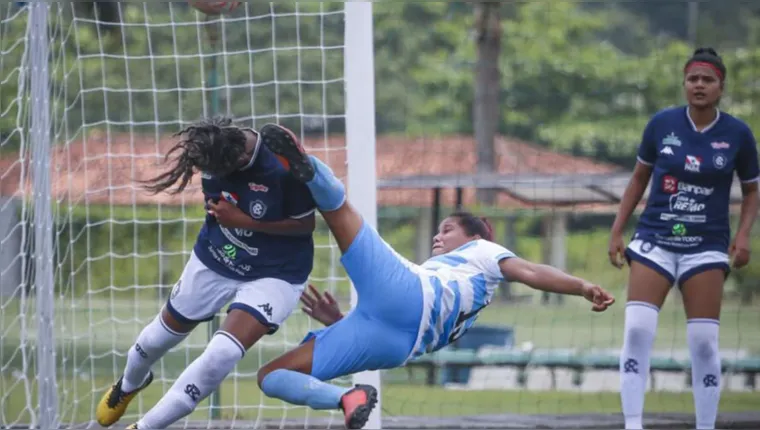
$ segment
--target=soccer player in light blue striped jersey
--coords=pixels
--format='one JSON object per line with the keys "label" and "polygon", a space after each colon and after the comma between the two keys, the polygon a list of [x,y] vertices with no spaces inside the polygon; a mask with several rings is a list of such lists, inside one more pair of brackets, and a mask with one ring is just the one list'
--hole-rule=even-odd
{"label": "soccer player in light blue striped jersey", "polygon": [[489,302],[499,282],[505,279],[523,283],[537,289],[563,294],[580,295],[592,302],[592,311],[603,311],[614,302],[613,297],[601,287],[548,266],[527,262],[491,240],[491,231],[486,222],[467,213],[454,214],[442,222],[433,244],[433,257],[421,266],[411,263],[393,250],[347,201],[344,187],[328,167],[316,158],[306,154],[294,135],[281,128],[265,126],[261,131],[262,139],[272,152],[286,160],[292,175],[307,186],[342,253],[341,261],[357,291],[359,300],[355,309],[326,328],[308,334],[301,345],[262,367],[258,373],[258,383],[266,395],[299,405],[307,405],[315,409],[343,409],[347,429],[363,428],[377,400],[377,389],[365,384],[349,389],[323,382],[334,378],[367,370],[395,368],[420,355],[438,350],[462,336]]}

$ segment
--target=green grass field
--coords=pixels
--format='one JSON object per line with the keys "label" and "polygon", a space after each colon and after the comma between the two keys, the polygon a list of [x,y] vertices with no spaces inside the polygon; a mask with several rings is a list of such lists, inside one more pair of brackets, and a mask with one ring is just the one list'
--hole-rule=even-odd
{"label": "green grass field", "polygon": [[[161,298],[155,284],[171,285],[181,271],[186,255],[175,252],[189,248],[196,230],[188,231],[180,225],[165,226],[161,237],[145,224],[134,230],[125,224],[110,232],[107,223],[77,231],[61,262],[53,328],[57,342],[58,390],[64,424],[91,420],[99,397],[122,371],[125,353],[143,327],[158,313],[169,291],[165,289]],[[621,346],[627,272],[612,269],[606,259],[606,230],[571,233],[567,239],[567,267],[572,273],[595,281],[614,292],[620,302],[604,314],[591,313],[583,299],[568,297],[563,305],[541,306],[538,293],[515,284],[514,293],[529,296],[528,301],[508,305],[497,300],[480,315],[479,324],[514,327],[517,345],[530,342],[536,348],[615,349]],[[410,379],[405,369],[383,372],[383,414],[401,416],[448,416],[503,413],[554,414],[619,412],[619,399],[616,393],[603,393],[460,390],[421,386],[419,371]],[[36,407],[34,377],[36,328],[35,299],[0,301],[0,426],[30,421],[30,407]],[[256,388],[255,371],[265,362],[299,343],[307,331],[317,327],[298,311],[279,330],[251,350],[221,390],[222,418],[252,420],[267,418],[314,416],[321,415],[267,399]],[[730,278],[721,320],[721,349],[760,355],[760,304],[739,303],[735,298],[736,283]],[[172,351],[155,368],[160,379],[130,407],[131,420],[154,404],[175,377],[204,349],[208,338],[208,329],[204,324]],[[656,347],[659,356],[686,350],[686,324],[678,293],[674,291],[660,315]],[[345,308],[349,285],[341,268],[331,271],[337,264],[337,254],[323,230],[316,237],[318,248],[313,278],[316,286],[336,290]],[[650,393],[646,408],[648,412],[690,412],[693,408],[690,393]],[[406,257],[414,256],[414,224],[407,222],[386,222],[382,236]],[[722,412],[757,410],[757,393],[724,393],[721,408]],[[530,260],[541,261],[541,240],[525,233],[519,240],[515,251]],[[162,260],[154,254],[158,241],[165,245],[164,253],[176,253]],[[191,418],[202,420],[208,418],[207,401]],[[86,247],[82,232],[93,234],[93,247]],[[503,225],[496,224],[496,237],[502,236]],[[136,242],[116,240],[131,235]]]}
{"label": "green grass field", "polygon": [[[133,302],[120,299],[64,302],[57,305],[55,330],[58,343],[58,381],[61,411],[66,422],[89,421],[101,394],[120,373],[124,363],[124,354],[142,328],[159,310],[161,301],[143,299]],[[383,398],[385,414],[401,416],[432,416],[504,413],[545,414],[619,412],[619,399],[615,393],[602,393],[448,390],[438,387],[433,388],[411,383],[405,369],[384,372]],[[563,306],[541,306],[535,296],[531,304],[501,305],[497,302],[483,313],[479,324],[508,325],[515,328],[518,345],[526,341],[543,348],[620,348],[623,306],[616,306],[605,314],[592,314],[580,299],[569,298]],[[250,351],[237,368],[235,377],[225,382],[221,390],[222,418],[252,420],[268,418],[316,416],[302,408],[286,407],[261,395],[255,383],[255,371],[262,364],[299,342],[306,331],[315,326],[298,311],[286,322],[278,333]],[[0,425],[29,421],[28,405],[35,405],[33,373],[22,373],[24,355],[20,346],[21,320],[31,323],[25,329],[34,334],[34,318],[21,318],[11,310],[16,305],[5,305],[0,321],[2,337],[0,355],[3,370],[0,386],[2,413]],[[179,347],[168,354],[156,368],[161,379],[142,395],[130,410],[133,418],[154,404],[188,362],[202,351],[208,335],[206,326],[201,326]],[[760,326],[758,307],[727,303],[724,309],[721,341],[723,349],[760,351],[760,332],[751,329],[742,334],[740,328]],[[662,312],[657,342],[660,353],[685,348],[685,319],[675,295]],[[648,398],[647,412],[690,412],[693,407],[690,393],[651,393]],[[727,393],[722,398],[721,411],[749,411],[757,407],[757,393]],[[34,369],[33,336],[26,349],[27,369]],[[210,413],[203,406],[193,415],[192,419],[206,419]],[[32,316],[35,308],[26,306],[26,315]],[[416,371],[414,381],[420,378]]]}
{"label": "green grass field", "polygon": [[[452,416],[512,413],[525,414],[553,414],[614,413],[619,412],[619,398],[615,393],[583,394],[563,392],[493,391],[461,391],[397,384],[385,384],[382,388],[383,414],[391,416]],[[279,402],[265,397],[256,386],[255,379],[249,378],[224,382],[221,392],[222,406],[221,418],[246,420],[325,416],[329,413],[311,411],[301,407],[286,406]],[[58,390],[62,406],[60,410],[64,424],[86,422],[93,419],[95,406],[100,397],[102,389],[113,381],[102,379],[82,381],[76,384],[66,380],[64,386],[77,386],[76,401],[74,392],[67,389]],[[30,419],[23,387],[19,384],[8,392],[4,391],[0,424],[29,423]],[[693,412],[691,394],[651,393],[647,397],[647,412]],[[150,387],[132,403],[124,422],[136,421],[139,413],[144,412],[158,401],[163,389],[168,389],[168,384],[163,385],[159,382]],[[736,412],[757,410],[757,393],[724,393],[721,402],[721,412]],[[194,420],[203,420],[209,418],[208,399],[189,417]],[[3,386],[8,386],[9,378],[4,376]],[[35,397],[31,396],[32,404],[36,404]]]}

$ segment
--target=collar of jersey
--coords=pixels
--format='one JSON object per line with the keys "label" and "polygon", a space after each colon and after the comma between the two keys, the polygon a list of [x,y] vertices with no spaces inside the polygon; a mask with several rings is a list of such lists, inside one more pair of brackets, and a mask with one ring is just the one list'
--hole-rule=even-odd
{"label": "collar of jersey", "polygon": [[685,108],[685,114],[690,125],[693,131],[700,133],[705,133],[711,129],[717,124],[721,117],[721,112],[717,107],[716,110],[717,114],[715,119],[707,126],[702,130],[698,132],[695,124],[689,114],[688,105]]}
{"label": "collar of jersey", "polygon": [[251,128],[244,128],[243,131],[249,131],[255,134],[257,140],[254,149],[254,151],[249,162],[243,167],[238,170],[242,171],[247,170],[253,166],[257,158],[260,146],[260,134],[256,131]]}

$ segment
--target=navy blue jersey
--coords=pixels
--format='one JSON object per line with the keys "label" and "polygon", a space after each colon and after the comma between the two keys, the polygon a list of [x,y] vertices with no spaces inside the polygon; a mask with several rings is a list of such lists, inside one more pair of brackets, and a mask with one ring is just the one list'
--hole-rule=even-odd
{"label": "navy blue jersey", "polygon": [[653,170],[649,197],[644,211],[639,221],[634,238],[650,241],[667,250],[682,253],[693,253],[713,250],[727,252],[730,241],[729,208],[730,191],[735,172],[741,182],[757,182],[759,174],[756,141],[750,128],[742,121],[730,115],[720,112],[714,123],[699,133],[696,129],[684,106],[664,110],[656,114],[646,126],[638,153],[639,162],[652,166]]}
{"label": "navy blue jersey", "polygon": [[[294,236],[274,235],[249,230],[224,227],[218,224],[215,217],[207,214],[205,222],[198,235],[194,250],[199,259],[212,270],[229,278],[246,281],[264,278],[275,278],[296,284],[305,283],[313,267],[314,247],[312,235]],[[259,145],[252,166],[220,179],[202,173],[202,185],[205,201],[225,199],[232,202],[255,220],[269,222],[300,218],[311,215],[315,210],[315,203],[307,187],[293,178],[266,147]]]}

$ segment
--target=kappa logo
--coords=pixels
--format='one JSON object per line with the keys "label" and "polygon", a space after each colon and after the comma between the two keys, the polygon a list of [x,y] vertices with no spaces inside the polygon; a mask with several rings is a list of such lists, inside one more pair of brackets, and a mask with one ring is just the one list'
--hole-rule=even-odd
{"label": "kappa logo", "polygon": [[269,191],[268,187],[264,185],[253,183],[255,182],[250,182],[248,185],[251,191],[257,192],[261,192],[265,193]]}
{"label": "kappa logo", "polygon": [[674,152],[671,146],[665,146],[660,152],[660,154],[669,155],[674,155]]}

